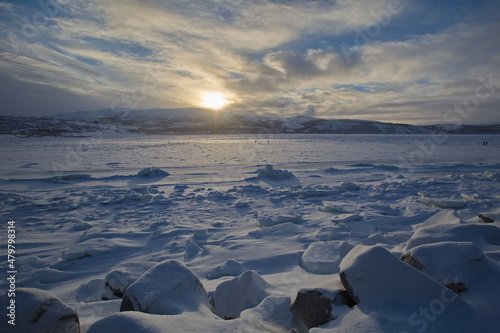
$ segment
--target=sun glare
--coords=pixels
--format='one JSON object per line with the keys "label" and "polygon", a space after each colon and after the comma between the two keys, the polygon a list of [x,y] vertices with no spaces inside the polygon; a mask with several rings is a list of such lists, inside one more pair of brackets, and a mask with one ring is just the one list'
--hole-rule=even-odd
{"label": "sun glare", "polygon": [[216,110],[220,109],[225,106],[228,102],[226,99],[224,94],[219,92],[214,92],[210,93],[205,93],[203,96],[203,105],[206,107]]}

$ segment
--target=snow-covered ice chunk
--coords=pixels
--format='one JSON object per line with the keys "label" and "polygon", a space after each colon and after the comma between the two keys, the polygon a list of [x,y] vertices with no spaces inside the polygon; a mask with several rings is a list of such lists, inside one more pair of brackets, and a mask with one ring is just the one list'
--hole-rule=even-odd
{"label": "snow-covered ice chunk", "polygon": [[[16,288],[15,293],[15,298],[8,298],[6,294],[0,295],[0,303],[2,307],[3,317],[0,323],[0,331],[5,332],[39,333],[44,332],[56,332],[79,333],[80,329],[79,319],[75,310],[64,303],[57,297],[51,293],[43,290],[32,288]],[[14,312],[8,309],[13,299],[14,301]],[[10,319],[14,319],[15,326],[7,323]],[[8,316],[13,313],[13,317]]]}
{"label": "snow-covered ice chunk", "polygon": [[137,280],[139,277],[156,264],[157,263],[145,261],[129,261],[121,264],[112,269],[106,276],[104,280],[105,282],[105,289],[102,296],[103,299],[111,299],[110,295],[113,295],[117,297],[122,297],[127,287]]}
{"label": "snow-covered ice chunk", "polygon": [[438,208],[449,209],[460,209],[466,206],[467,204],[464,200],[460,199],[452,199],[436,198],[432,198],[425,195],[421,193],[420,192],[422,202],[428,205],[433,206]]}
{"label": "snow-covered ice chunk", "polygon": [[403,254],[402,260],[439,282],[448,286],[460,284],[465,288],[483,275],[488,269],[488,264],[483,252],[476,244],[469,242],[440,242],[418,246]]}
{"label": "snow-covered ice chunk", "polygon": [[455,306],[466,307],[466,303],[450,290],[444,286],[403,262],[387,250],[379,246],[368,246],[358,245],[341,261],[339,268],[340,276],[342,283],[352,298],[363,311],[385,311],[398,313],[408,311],[414,311],[424,304],[428,304],[434,299],[446,299]]}
{"label": "snow-covered ice chunk", "polygon": [[343,260],[343,257],[355,246],[345,241],[335,241],[321,242],[312,242],[303,254],[301,260],[301,266],[308,272],[316,274],[332,274],[337,272],[339,263]]}
{"label": "snow-covered ice chunk", "polygon": [[422,223],[417,225],[417,229],[435,225],[450,224],[463,224],[456,211],[454,210],[444,210],[440,212],[433,215]]}
{"label": "snow-covered ice chunk", "polygon": [[281,170],[273,169],[273,165],[267,164],[265,168],[258,171],[257,178],[273,180],[277,180],[293,178],[295,177],[292,173],[287,170]]}
{"label": "snow-covered ice chunk", "polygon": [[[312,328],[309,333],[325,333],[344,332],[348,333],[365,332],[400,332],[423,331],[432,333],[451,332],[495,331],[497,324],[494,319],[500,302],[498,282],[500,275],[499,265],[493,264],[488,271],[483,270],[481,277],[474,286],[459,296],[454,292],[440,283],[397,259],[393,254],[378,245],[369,247],[360,245],[356,247],[344,258],[339,267],[341,280],[350,295],[358,304],[351,309],[341,314],[341,318],[332,321],[321,328]],[[454,245],[450,247],[446,244],[444,251],[450,256],[451,247],[457,246],[463,247],[457,251],[469,258],[476,258],[481,253],[473,245]],[[430,257],[437,255],[429,261],[439,260],[440,255],[427,253]],[[426,253],[429,248],[421,247]],[[486,257],[479,261],[487,261]],[[464,262],[458,259],[459,264]],[[438,243],[432,246],[440,246]]]}
{"label": "snow-covered ice chunk", "polygon": [[154,266],[147,271],[138,279],[126,289],[120,309],[120,311],[138,311],[155,314],[165,314],[172,315],[186,312],[210,313],[211,306],[209,302],[209,297],[199,278],[187,267],[178,261],[174,260],[167,260]]}
{"label": "snow-covered ice chunk", "polygon": [[209,233],[207,229],[195,229],[193,233],[193,239],[202,239],[207,238]]}
{"label": "snow-covered ice chunk", "polygon": [[142,177],[152,178],[153,177],[165,177],[170,175],[169,173],[160,169],[156,167],[148,167],[143,169],[137,173],[137,176]]}
{"label": "snow-covered ice chunk", "polygon": [[324,227],[317,231],[316,236],[317,239],[321,241],[328,241],[335,240],[344,239],[349,236],[349,229],[344,225],[338,225],[340,226],[330,227]]}
{"label": "snow-covered ice chunk", "polygon": [[184,260],[186,261],[191,260],[197,256],[202,250],[202,248],[197,245],[196,242],[191,242],[186,246],[184,254]]}
{"label": "snow-covered ice chunk", "polygon": [[256,306],[265,298],[270,295],[270,291],[275,288],[267,283],[259,274],[254,271],[247,271],[237,277],[223,282],[217,286],[214,296],[215,308],[215,313],[220,317],[224,319],[231,319],[238,318],[243,310]]}
{"label": "snow-covered ice chunk", "polygon": [[406,250],[409,250],[419,245],[436,243],[444,241],[465,242],[474,242],[483,252],[489,250],[497,250],[500,245],[500,228],[490,224],[458,224],[445,223],[441,224],[435,224],[418,228],[414,235],[410,239],[407,244]]}
{"label": "snow-covered ice chunk", "polygon": [[[84,301],[80,297],[78,301],[73,297],[70,299],[78,302],[70,304],[74,307],[78,314],[80,322],[80,329],[82,333],[87,332],[90,326],[96,321],[119,312],[120,302],[121,304],[121,299],[109,300],[93,300]],[[60,333],[65,333],[64,331]]]}
{"label": "snow-covered ice chunk", "polygon": [[205,274],[206,279],[217,279],[224,276],[237,276],[241,274],[245,269],[243,265],[238,261],[233,259],[229,259],[220,265],[217,266]]}

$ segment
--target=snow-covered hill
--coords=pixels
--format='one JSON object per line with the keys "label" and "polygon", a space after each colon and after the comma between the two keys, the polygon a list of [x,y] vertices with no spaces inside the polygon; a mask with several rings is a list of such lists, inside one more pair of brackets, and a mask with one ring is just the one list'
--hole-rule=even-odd
{"label": "snow-covered hill", "polygon": [[251,115],[194,108],[183,109],[149,109],[141,110],[107,109],[96,111],[83,111],[58,115],[53,118],[15,117],[0,117],[0,134],[13,134],[19,136],[86,136],[101,132],[109,133],[172,134],[273,134],[292,133],[333,134],[429,134],[435,132],[457,134],[500,134],[500,125],[471,125],[455,126],[445,125],[417,126],[406,124],[399,124],[362,120],[340,119],[324,119],[307,116],[286,117]]}

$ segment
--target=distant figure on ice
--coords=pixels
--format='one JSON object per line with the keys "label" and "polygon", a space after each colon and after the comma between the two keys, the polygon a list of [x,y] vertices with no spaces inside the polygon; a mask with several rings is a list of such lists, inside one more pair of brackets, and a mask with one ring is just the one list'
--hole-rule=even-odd
{"label": "distant figure on ice", "polygon": [[268,145],[270,143],[268,139],[267,141]]}
{"label": "distant figure on ice", "polygon": [[488,145],[488,142],[487,141],[483,141],[483,145]]}

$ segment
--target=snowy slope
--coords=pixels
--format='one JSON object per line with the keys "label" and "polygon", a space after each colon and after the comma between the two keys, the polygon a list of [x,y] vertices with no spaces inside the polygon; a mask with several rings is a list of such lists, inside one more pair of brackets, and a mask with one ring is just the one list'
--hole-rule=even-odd
{"label": "snowy slope", "polygon": [[20,136],[80,136],[92,133],[114,133],[167,134],[241,134],[245,133],[262,134],[296,133],[327,134],[423,134],[440,133],[463,134],[500,134],[500,125],[473,125],[451,126],[442,125],[428,126],[416,126],[405,124],[398,124],[361,120],[338,119],[334,120],[316,118],[307,116],[286,117],[250,115],[238,113],[191,108],[192,109],[152,109],[140,110],[108,109],[90,112],[84,111],[59,115],[54,118],[0,117],[0,134],[12,134]]}

